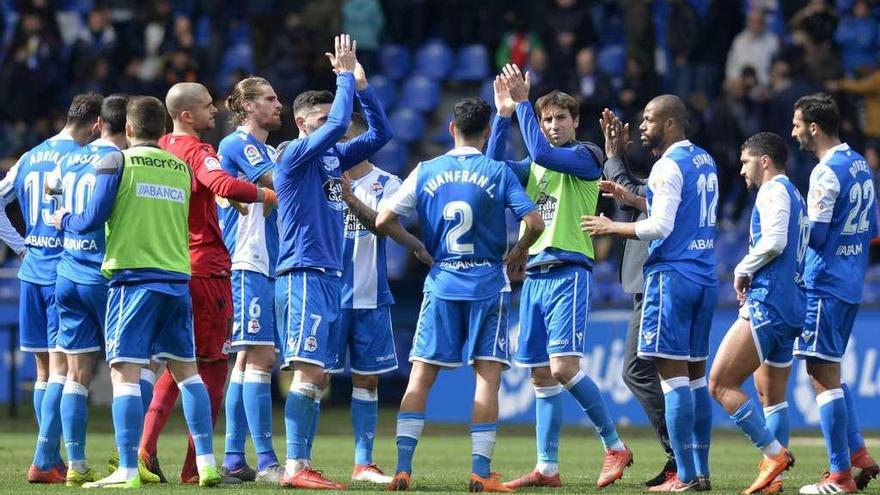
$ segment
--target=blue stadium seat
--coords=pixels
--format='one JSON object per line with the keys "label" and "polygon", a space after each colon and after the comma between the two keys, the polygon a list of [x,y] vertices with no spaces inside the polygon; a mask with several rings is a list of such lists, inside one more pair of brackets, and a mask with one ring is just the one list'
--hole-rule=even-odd
{"label": "blue stadium seat", "polygon": [[489,76],[489,56],[488,52],[484,46],[475,44],[462,47],[459,51],[456,66],[453,76],[456,81],[475,82],[486,80]]}
{"label": "blue stadium seat", "polygon": [[434,110],[439,103],[441,90],[438,82],[424,76],[413,76],[405,81],[402,91],[402,97],[401,104],[422,112],[429,112]]}
{"label": "blue stadium seat", "polygon": [[401,79],[409,72],[410,66],[410,55],[409,51],[405,46],[390,44],[381,47],[380,52],[380,63],[383,73],[392,80],[397,80]]}
{"label": "blue stadium seat", "polygon": [[240,69],[249,74],[255,72],[255,67],[253,55],[253,51],[249,43],[239,43],[229,47],[224,54],[222,59],[219,72],[221,77],[227,76],[236,69]]}
{"label": "blue stadium seat", "polygon": [[424,133],[425,127],[425,121],[421,114],[411,108],[405,107],[401,107],[394,111],[390,117],[391,124],[396,138],[403,143],[411,143],[420,139]]}
{"label": "blue stadium seat", "polygon": [[209,16],[204,15],[197,18],[194,24],[194,40],[196,44],[202,47],[206,47],[210,44],[211,30],[211,20]]}
{"label": "blue stadium seat", "polygon": [[[479,93],[481,98],[488,102],[493,109],[496,110],[494,100],[494,89],[493,84],[494,80],[491,79],[484,82],[481,87]],[[493,117],[494,120],[494,114]]]}
{"label": "blue stadium seat", "polygon": [[623,77],[626,67],[626,48],[622,45],[609,45],[600,49],[597,58],[598,69],[609,77]]}
{"label": "blue stadium seat", "polygon": [[369,77],[369,83],[374,89],[385,110],[387,111],[394,107],[397,95],[395,85],[395,83],[385,76],[380,74],[381,75],[373,75]]}
{"label": "blue stadium seat", "polygon": [[444,80],[453,66],[453,52],[443,41],[437,40],[435,41],[430,41],[421,47],[416,54],[416,62],[415,73],[436,80]]}
{"label": "blue stadium seat", "polygon": [[397,175],[402,176],[408,170],[409,152],[407,145],[395,139],[393,139],[371,157],[370,161],[382,169]]}

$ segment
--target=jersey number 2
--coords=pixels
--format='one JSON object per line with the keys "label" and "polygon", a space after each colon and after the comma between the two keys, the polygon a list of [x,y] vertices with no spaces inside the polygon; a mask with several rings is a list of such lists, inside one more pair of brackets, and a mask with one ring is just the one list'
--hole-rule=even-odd
{"label": "jersey number 2", "polygon": [[474,243],[461,243],[460,239],[469,232],[473,225],[473,214],[471,206],[467,202],[461,201],[452,201],[445,206],[443,211],[444,219],[451,221],[459,221],[456,225],[449,229],[445,237],[446,248],[449,253],[463,255],[474,253]]}

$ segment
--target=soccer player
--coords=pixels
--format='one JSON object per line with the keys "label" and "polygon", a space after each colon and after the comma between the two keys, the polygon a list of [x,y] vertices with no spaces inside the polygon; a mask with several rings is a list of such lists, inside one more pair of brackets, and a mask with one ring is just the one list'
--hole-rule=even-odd
{"label": "soccer player", "polygon": [[[355,439],[355,457],[352,480],[386,484],[391,481],[373,461],[372,455],[378,414],[378,375],[397,369],[398,365],[394,344],[390,308],[394,301],[388,284],[386,262],[386,236],[376,231],[377,208],[383,198],[389,198],[400,188],[400,179],[365,160],[350,169],[343,177],[344,224],[345,240],[341,314],[331,330],[335,343],[336,360],[328,373],[342,373],[348,355],[352,377],[351,420]],[[391,236],[425,261],[428,255],[422,242],[401,228],[404,238],[399,238],[392,231]],[[343,143],[367,131],[367,125],[360,114],[354,113]]]}
{"label": "soccer player", "polygon": [[805,308],[803,280],[803,262],[807,247],[810,227],[803,198],[785,174],[787,150],[782,138],[773,133],[761,132],[746,139],[741,150],[741,173],[750,191],[757,190],[757,196],[751,219],[750,251],[735,268],[734,289],[741,304],[740,315],[728,331],[717,352],[709,379],[709,392],[724,408],[732,420],[763,453],[758,478],[742,493],[747,494],[761,492],[794,464],[794,458],[786,447],[788,431],[774,432],[769,426],[781,424],[763,416],[741,387],[747,378],[760,369],[769,378],[767,399],[769,408],[785,402],[786,385],[791,366],[794,340],[801,331]]}
{"label": "soccer player", "polygon": [[[811,230],[805,269],[807,304],[803,330],[795,342],[794,356],[806,360],[807,370],[813,382],[829,459],[829,474],[818,482],[801,488],[801,494],[853,493],[867,484],[880,470],[867,451],[857,420],[852,391],[841,380],[841,363],[862,297],[862,286],[868,263],[869,241],[878,234],[877,204],[872,172],[864,158],[838,138],[839,112],[833,99],[824,93],[801,97],[794,106],[792,135],[803,149],[814,153],[819,162],[811,172],[807,201]],[[858,469],[854,478],[852,468]]]}
{"label": "soccer player", "polygon": [[28,480],[33,483],[64,483],[66,479],[66,467],[61,458],[59,445],[62,433],[60,406],[67,373],[67,363],[65,355],[57,349],[58,323],[55,302],[56,267],[63,248],[63,235],[52,226],[52,216],[58,206],[58,199],[47,194],[45,188],[48,178],[66,155],[91,141],[97,136],[102,97],[94,93],[75,95],[68,111],[65,127],[57,134],[25,153],[11,169],[0,184],[0,210],[17,198],[24,218],[26,237],[26,254],[19,270],[20,288],[19,316],[20,350],[34,353],[37,371],[33,397],[35,416],[40,430],[35,451],[34,461],[28,472]]}
{"label": "soccer player", "polygon": [[[97,480],[97,473],[89,467],[85,455],[89,387],[98,352],[102,348],[104,340],[104,321],[107,299],[107,281],[101,273],[106,238],[102,229],[82,234],[68,233],[64,236],[64,249],[57,264],[56,301],[58,320],[58,347],[66,356],[68,371],[60,405],[61,422],[69,464],[66,485],[77,486]],[[111,96],[103,99],[99,121],[100,139],[68,154],[62,161],[58,170],[64,209],[80,214],[87,208],[96,184],[96,168],[106,154],[126,148],[125,128],[127,96]],[[38,469],[45,470],[49,467],[36,465]]]}
{"label": "soccer player", "polygon": [[[261,202],[270,206],[276,204],[274,192],[230,176],[222,170],[219,159],[212,146],[199,141],[199,132],[213,128],[216,109],[210,94],[203,85],[196,83],[178,83],[171,88],[166,96],[167,107],[174,124],[173,132],[159,139],[159,146],[184,161],[192,172],[193,179],[188,220],[189,242],[192,275],[189,286],[194,314],[195,346],[199,374],[209,394],[212,426],[216,421],[221,406],[228,368],[228,349],[232,316],[230,272],[230,257],[223,240],[218,221],[215,195],[246,203]],[[157,457],[157,439],[179,394],[172,370],[166,370],[156,384],[153,400],[145,420],[145,430],[140,446],[140,456],[152,473],[161,474]],[[195,483],[199,481],[194,442],[191,438],[180,476],[182,483]],[[231,482],[230,478],[224,478],[224,482]]]}
{"label": "soccer player", "polygon": [[[530,368],[536,396],[537,465],[533,471],[505,484],[512,488],[535,486],[561,487],[558,466],[558,449],[562,418],[562,393],[567,390],[585,411],[602,439],[606,454],[596,486],[604,487],[621,478],[626,467],[632,463],[632,453],[622,442],[597,386],[580,366],[585,350],[585,333],[592,289],[593,246],[590,237],[577,231],[580,215],[595,212],[598,193],[597,183],[602,173],[602,152],[595,144],[575,141],[575,132],[578,125],[579,105],[575,99],[556,90],[537,100],[537,119],[529,102],[530,76],[523,77],[517,65],[509,64],[495,83],[496,104],[498,111],[488,150],[489,158],[502,158],[512,113],[516,111],[521,131],[529,152],[529,157],[513,164],[513,170],[540,211],[547,228],[529,252],[520,305],[520,330],[515,358],[517,365]],[[523,270],[523,263],[515,263],[510,266],[519,273]]]}
{"label": "soccer player", "polygon": [[[309,91],[299,95],[293,105],[294,117],[301,136],[286,147],[277,162],[275,184],[279,197],[280,234],[281,244],[275,284],[275,311],[279,335],[284,339],[284,361],[294,369],[294,375],[285,405],[287,456],[282,486],[324,489],[342,489],[343,485],[328,480],[311,466],[311,449],[320,410],[319,401],[327,380],[325,370],[334,364],[330,327],[339,315],[343,264],[343,231],[341,173],[372,155],[391,138],[391,129],[383,110],[356,57],[356,43],[347,35],[336,36],[334,54],[327,54],[336,75],[337,95],[324,91]],[[346,143],[336,144],[347,130],[352,109],[355,86],[370,131]]]}
{"label": "soccer player", "polygon": [[391,198],[382,204],[376,223],[380,233],[399,222],[399,217],[418,213],[426,246],[435,261],[425,282],[424,295],[410,357],[412,368],[397,420],[398,463],[395,476],[387,489],[395,491],[408,490],[411,482],[413,455],[424,426],[427,396],[441,369],[462,366],[464,357],[473,368],[476,382],[472,415],[472,472],[468,489],[473,492],[511,492],[490,469],[498,426],[498,393],[503,369],[509,366],[507,328],[507,311],[502,290],[506,284],[503,265],[506,246],[505,207],[525,223],[523,234],[508,256],[508,260],[520,261],[544,229],[544,223],[536,207],[505,164],[488,158],[480,153],[488,136],[491,107],[480,98],[467,98],[454,105],[454,116],[449,128],[456,147],[444,155],[418,165]]}
{"label": "soccer player", "polygon": [[161,102],[154,97],[135,97],[127,105],[126,132],[130,147],[124,151],[108,153],[97,166],[97,180],[92,200],[82,213],[74,214],[59,208],[53,222],[61,230],[80,234],[104,228],[106,221],[106,243],[102,274],[110,280],[106,319],[106,352],[113,384],[113,420],[119,457],[119,468],[107,478],[83,484],[84,488],[137,488],[141,483],[138,467],[138,446],[144,418],[140,384],[141,369],[154,358],[166,360],[181,390],[187,424],[195,440],[200,485],[207,486],[219,485],[221,477],[215,466],[208,394],[196,366],[192,321],[193,314],[188,283],[191,271],[187,222],[192,184],[192,173],[185,163],[159,148],[157,142],[164,132],[166,112]]}
{"label": "soccer player", "polygon": [[649,241],[649,256],[644,266],[645,292],[638,356],[654,361],[662,381],[667,425],[677,464],[677,474],[665,483],[648,489],[655,492],[706,490],[710,488],[708,458],[711,429],[711,403],[705,375],[709,348],[709,335],[717,294],[714,247],[718,182],[715,162],[709,154],[686,139],[687,111],[682,101],[674,95],[661,95],[651,100],[645,107],[640,128],[641,142],[659,158],[652,167],[648,180],[647,199],[648,218],[637,222],[614,222],[603,216],[585,216],[581,225],[584,231],[597,235],[615,235]]}
{"label": "soccer player", "polygon": [[[276,210],[266,211],[260,205],[253,205],[245,215],[231,205],[224,205],[219,212],[225,243],[232,257],[232,294],[234,312],[231,349],[237,353],[236,363],[232,373],[225,400],[226,422],[226,445],[224,462],[221,470],[224,474],[246,480],[255,480],[278,485],[283,473],[272,444],[271,374],[277,360],[276,353],[278,346],[274,317],[274,282],[279,243]],[[268,133],[281,127],[280,116],[282,105],[268,80],[257,77],[249,77],[237,83],[226,103],[238,128],[219,143],[220,166],[230,175],[271,187],[275,164],[271,158],[272,152],[266,143]],[[244,454],[248,429],[251,433],[258,459],[257,473],[247,465]]]}

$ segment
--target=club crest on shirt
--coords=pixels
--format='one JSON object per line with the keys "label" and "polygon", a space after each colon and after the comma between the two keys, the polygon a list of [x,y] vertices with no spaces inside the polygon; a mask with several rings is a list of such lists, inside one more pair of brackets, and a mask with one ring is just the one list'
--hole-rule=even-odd
{"label": "club crest on shirt", "polygon": [[379,196],[384,190],[384,186],[379,182],[377,181],[372,184],[371,189],[374,195]]}
{"label": "club crest on shirt", "polygon": [[252,144],[248,144],[243,148],[243,152],[246,159],[252,166],[256,166],[262,162],[262,157],[257,147]]}
{"label": "club crest on shirt", "polygon": [[331,156],[326,156],[322,157],[323,162],[325,170],[329,172],[338,168],[339,168],[340,164],[338,157],[330,155]]}

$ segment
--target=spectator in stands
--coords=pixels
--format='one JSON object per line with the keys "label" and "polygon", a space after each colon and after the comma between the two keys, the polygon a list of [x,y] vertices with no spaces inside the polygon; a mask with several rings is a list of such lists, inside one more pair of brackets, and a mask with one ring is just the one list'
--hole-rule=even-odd
{"label": "spectator in stands", "polygon": [[625,122],[636,122],[635,117],[645,106],[649,100],[658,94],[658,82],[652,69],[647,69],[636,57],[628,56],[624,81],[617,95],[618,104],[622,114],[621,120]]}
{"label": "spectator in stands", "polygon": [[547,30],[544,37],[552,66],[569,68],[574,64],[575,55],[580,48],[597,44],[599,38],[593,25],[587,9],[583,7],[575,0],[555,0],[553,6],[546,12],[545,25]]}
{"label": "spectator in stands", "polygon": [[837,28],[834,39],[840,48],[844,71],[851,76],[855,74],[856,69],[865,66],[873,67],[876,61],[876,57],[880,49],[880,26],[877,19],[871,16],[870,6],[867,0],[856,0],[853,5],[851,14],[843,18]]}
{"label": "spectator in stands", "polygon": [[557,72],[551,70],[548,54],[543,48],[537,47],[530,51],[529,60],[526,69],[531,74],[531,85],[532,89],[531,94],[535,99],[549,93],[558,87],[559,78]]}
{"label": "spectator in stands", "polygon": [[833,44],[833,38],[838,20],[836,12],[823,0],[812,0],[808,5],[794,16],[791,21],[793,43],[803,48],[805,63],[808,77],[818,81],[842,78],[842,70],[840,56]]}
{"label": "spectator in stands", "polygon": [[342,10],[342,31],[349,34],[358,41],[357,51],[359,60],[367,73],[372,73],[376,66],[376,57],[385,23],[385,18],[381,3],[377,0],[345,0]]}
{"label": "spectator in stands", "polygon": [[687,0],[670,0],[670,10],[666,24],[666,38],[671,66],[670,71],[672,88],[672,93],[684,98],[688,96],[694,87],[694,72],[691,61],[696,50],[696,46],[699,40],[699,20],[694,9]]}
{"label": "spectator in stands", "polygon": [[779,40],[775,34],[767,31],[766,26],[764,12],[761,7],[752,7],[748,14],[746,22],[746,28],[734,39],[727,57],[725,75],[728,80],[739,78],[744,68],[750,66],[755,70],[759,83],[763,85],[769,84],[769,76],[771,63],[773,58],[779,50]]}
{"label": "spectator in stands", "polygon": [[876,67],[862,77],[857,78],[827,81],[825,87],[829,91],[861,96],[861,103],[858,107],[860,112],[859,119],[865,140],[866,159],[868,154],[873,154],[875,158],[880,147],[880,68]]}
{"label": "spectator in stands", "polygon": [[503,34],[495,56],[495,67],[499,72],[508,64],[512,63],[520,67],[526,67],[529,63],[529,58],[532,50],[538,48],[544,49],[543,43],[540,37],[531,29],[532,25],[528,21],[511,10],[504,13],[504,20],[510,25],[510,29]]}
{"label": "spectator in stands", "polygon": [[72,72],[77,78],[90,72],[90,67],[96,59],[103,58],[114,63],[119,61],[118,57],[119,39],[116,31],[111,23],[111,13],[108,7],[100,6],[88,13],[86,25],[81,28],[71,49],[70,59],[73,64]]}
{"label": "spectator in stands", "polygon": [[742,28],[743,20],[741,3],[727,0],[709,0],[705,16],[701,21],[693,62],[696,69],[695,85],[694,92],[713,98],[718,96],[724,75],[725,60],[727,56],[732,42]]}
{"label": "spectator in stands", "polygon": [[580,104],[580,124],[578,128],[579,139],[594,142],[601,142],[602,134],[596,122],[603,109],[607,107],[613,98],[611,83],[607,76],[597,70],[595,52],[591,47],[581,48],[576,57],[575,73],[566,87],[566,92],[576,96]]}
{"label": "spectator in stands", "polygon": [[387,8],[387,17],[389,37],[393,42],[413,46],[420,44],[425,38],[428,20],[428,0],[387,0],[385,4]]}

